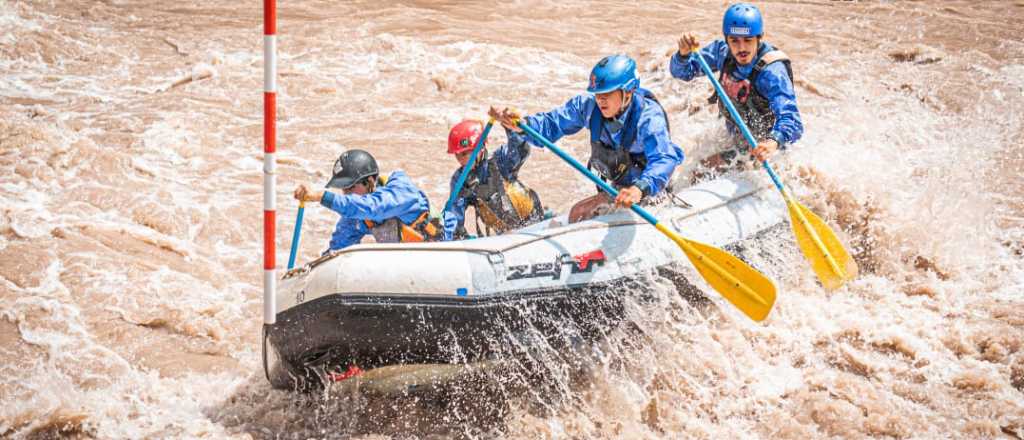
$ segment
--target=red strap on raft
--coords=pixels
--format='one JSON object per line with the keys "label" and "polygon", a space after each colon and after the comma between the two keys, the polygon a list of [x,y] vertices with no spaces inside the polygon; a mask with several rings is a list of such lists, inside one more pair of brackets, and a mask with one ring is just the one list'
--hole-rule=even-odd
{"label": "red strap on raft", "polygon": [[362,374],[364,372],[359,367],[354,365],[350,365],[347,371],[338,373],[334,372],[328,373],[328,378],[332,381],[337,382],[345,380],[358,375]]}

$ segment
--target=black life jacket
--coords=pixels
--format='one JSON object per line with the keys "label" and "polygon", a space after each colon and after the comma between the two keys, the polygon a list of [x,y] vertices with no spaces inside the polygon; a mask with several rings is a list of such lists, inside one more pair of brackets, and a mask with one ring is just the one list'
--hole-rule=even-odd
{"label": "black life jacket", "polygon": [[[432,241],[440,241],[443,237],[443,230],[437,219],[430,219],[429,211],[425,210],[414,220],[407,225],[396,216],[379,223],[369,220],[364,221],[377,243],[415,242]],[[387,177],[378,177],[378,185],[382,186],[387,184]]]}
{"label": "black life jacket", "polygon": [[648,99],[661,108],[665,119],[666,126],[670,133],[670,127],[666,112],[654,94],[644,88],[637,88],[630,104],[629,113],[622,127],[623,132],[618,145],[610,145],[601,140],[601,134],[604,129],[605,119],[601,113],[599,107],[595,105],[589,119],[588,127],[590,131],[591,156],[588,162],[588,168],[596,170],[602,178],[618,188],[625,187],[632,167],[640,172],[647,167],[647,159],[644,153],[631,153],[629,149],[635,141],[637,134],[639,118],[647,104]]}
{"label": "black life jacket", "polygon": [[[769,65],[775,62],[783,62],[790,80],[793,81],[793,75],[789,58],[784,52],[762,43],[759,49],[758,60],[747,79],[741,80],[734,79],[732,73],[738,70],[738,65],[730,50],[727,55],[719,76],[719,81],[741,118],[750,130],[755,139],[759,141],[767,139],[775,123],[776,118],[770,107],[770,101],[756,88],[756,81],[759,74]],[[720,114],[736,125],[724,104],[714,91],[708,101],[710,103],[718,103]]]}
{"label": "black life jacket", "polygon": [[458,196],[467,199],[467,205],[474,206],[480,219],[488,228],[498,234],[530,224],[543,219],[543,209],[538,195],[519,181],[516,176],[517,170],[513,171],[512,178],[506,180],[501,174],[496,161],[486,157],[480,165],[487,168],[487,177],[485,181],[480,180],[479,170],[475,169],[471,172]]}

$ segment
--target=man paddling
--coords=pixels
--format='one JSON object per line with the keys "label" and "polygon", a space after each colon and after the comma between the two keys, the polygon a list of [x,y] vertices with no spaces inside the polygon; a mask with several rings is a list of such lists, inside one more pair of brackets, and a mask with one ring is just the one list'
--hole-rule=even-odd
{"label": "man paddling", "polygon": [[327,252],[338,250],[360,242],[365,235],[372,234],[377,243],[416,242],[440,239],[441,233],[439,226],[429,220],[429,202],[426,196],[402,170],[396,170],[386,177],[380,176],[378,165],[371,154],[362,150],[355,149],[343,152],[334,164],[332,177],[325,187],[340,189],[342,194],[326,191],[313,191],[304,184],[295,189],[294,196],[299,201],[317,202],[341,215],[331,239]]}
{"label": "man paddling", "polygon": [[[474,206],[477,220],[482,220],[485,231],[500,234],[541,220],[544,216],[544,210],[536,193],[521,182],[518,176],[520,169],[527,159],[531,149],[522,135],[506,129],[507,142],[490,154],[486,148],[486,139],[458,194],[452,194],[453,201],[444,215],[444,234],[446,240],[460,240],[468,237],[464,224],[467,207]],[[456,191],[456,185],[483,132],[484,124],[477,120],[464,120],[450,130],[447,150],[460,164],[451,177],[450,191]],[[496,117],[500,114],[491,107],[489,116]],[[477,222],[477,231],[482,230]]]}
{"label": "man paddling", "polygon": [[[744,163],[746,157],[751,156],[759,162],[767,160],[778,150],[782,150],[800,138],[804,130],[796,101],[790,60],[785,53],[764,41],[763,20],[758,7],[745,3],[731,5],[724,14],[722,30],[725,40],[716,40],[700,50],[713,71],[721,72],[719,80],[743,120],[759,144],[747,154],[740,154],[749,150],[747,144],[725,107],[714,93],[709,101],[718,102],[720,113],[726,120],[727,129],[734,136],[731,143],[726,149],[701,160],[701,166],[716,173]],[[700,64],[692,55],[692,49],[699,47],[696,36],[686,33],[678,41],[678,52],[673,55],[670,62],[670,71],[673,76],[687,82],[703,74]]]}
{"label": "man paddling", "polygon": [[[671,140],[666,114],[654,94],[640,87],[635,60],[625,55],[611,55],[600,60],[591,71],[587,93],[575,96],[562,106],[548,112],[524,117],[523,122],[553,143],[586,127],[590,131],[591,153],[588,165],[620,192],[613,203],[621,208],[642,202],[648,204],[660,200],[676,168],[684,159],[683,150]],[[570,211],[569,221],[574,222],[591,218],[608,210],[613,200],[600,190],[597,194],[577,202]],[[514,123],[521,116],[506,108],[496,118],[505,127],[518,133],[523,131]],[[541,146],[535,139],[529,138],[529,142]]]}

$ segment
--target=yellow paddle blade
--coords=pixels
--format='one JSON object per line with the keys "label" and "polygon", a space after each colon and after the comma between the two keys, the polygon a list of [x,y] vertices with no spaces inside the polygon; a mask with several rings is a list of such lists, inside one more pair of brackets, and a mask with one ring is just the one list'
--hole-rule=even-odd
{"label": "yellow paddle blade", "polygon": [[762,321],[770,313],[776,298],[776,289],[771,280],[736,257],[718,248],[702,243],[686,239],[682,237],[659,222],[655,227],[678,244],[707,283],[754,321]]}
{"label": "yellow paddle blade", "polygon": [[786,194],[786,200],[791,220],[790,222],[798,245],[806,259],[808,260],[821,283],[826,290],[834,290],[842,286],[846,281],[856,278],[858,271],[858,267],[830,227],[815,214]]}

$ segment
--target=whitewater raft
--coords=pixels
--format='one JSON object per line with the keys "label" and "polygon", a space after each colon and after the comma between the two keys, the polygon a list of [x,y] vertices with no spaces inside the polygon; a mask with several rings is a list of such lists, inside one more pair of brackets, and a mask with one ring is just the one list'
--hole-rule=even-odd
{"label": "whitewater raft", "polygon": [[[621,318],[624,295],[643,295],[643,289],[623,288],[631,282],[670,267],[689,266],[681,248],[629,210],[621,210],[588,221],[567,225],[563,216],[499,236],[455,242],[403,244],[361,244],[324,256],[285,276],[279,285],[277,323],[264,327],[263,356],[265,374],[273,386],[285,389],[304,385],[313,378],[354,366],[366,369],[398,364],[456,364],[488,361],[510,353],[510,348],[539,343],[556,349],[566,341],[566,329],[570,329],[576,341],[593,338]],[[785,224],[785,206],[776,193],[737,176],[708,181],[676,192],[676,200],[651,210],[653,214],[688,238],[728,249]],[[684,280],[673,280],[708,292],[707,297],[717,297],[690,268]],[[550,340],[538,341],[536,335],[559,334]],[[523,334],[535,335],[524,343]]]}

